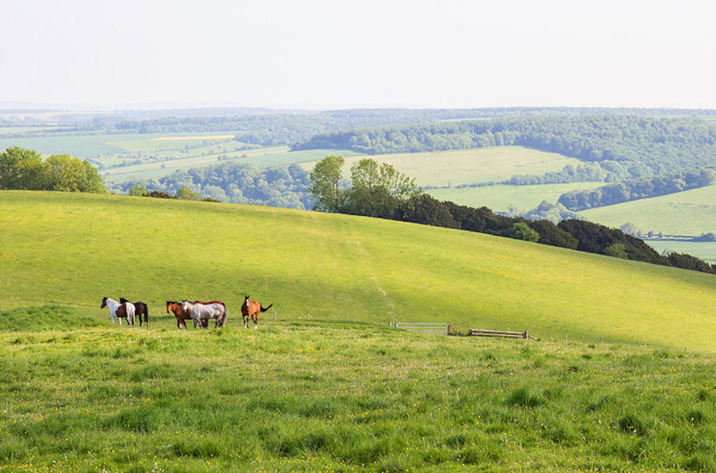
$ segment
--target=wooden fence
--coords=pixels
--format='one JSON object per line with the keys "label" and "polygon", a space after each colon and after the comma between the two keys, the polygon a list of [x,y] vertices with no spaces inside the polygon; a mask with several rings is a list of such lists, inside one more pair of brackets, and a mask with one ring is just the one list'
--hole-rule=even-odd
{"label": "wooden fence", "polygon": [[398,322],[389,324],[397,328],[405,329],[411,331],[422,333],[438,335],[449,335],[449,331],[450,323],[412,323]]}
{"label": "wooden fence", "polygon": [[470,336],[491,337],[516,338],[517,339],[537,339],[531,336],[528,331],[521,332],[509,331],[503,331],[480,329],[470,329]]}

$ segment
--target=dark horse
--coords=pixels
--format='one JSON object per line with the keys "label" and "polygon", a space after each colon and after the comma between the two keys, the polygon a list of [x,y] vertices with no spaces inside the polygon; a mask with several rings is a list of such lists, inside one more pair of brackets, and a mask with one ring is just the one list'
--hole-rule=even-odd
{"label": "dark horse", "polygon": [[[142,326],[142,314],[144,317],[144,324],[148,325],[148,307],[146,303],[140,302],[134,302],[136,317],[139,319],[140,327]],[[120,303],[131,302],[124,297],[120,298]]]}
{"label": "dark horse", "polygon": [[257,328],[257,324],[260,313],[266,311],[273,306],[270,304],[265,308],[258,302],[249,300],[249,296],[246,294],[244,302],[242,305],[241,310],[244,322],[244,327],[248,328],[249,317],[253,320],[255,329]]}

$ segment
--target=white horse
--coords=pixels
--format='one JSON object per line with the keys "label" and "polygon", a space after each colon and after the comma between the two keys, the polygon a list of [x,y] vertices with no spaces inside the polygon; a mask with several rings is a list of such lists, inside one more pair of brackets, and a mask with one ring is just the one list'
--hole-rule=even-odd
{"label": "white horse", "polygon": [[189,314],[194,322],[195,328],[198,322],[200,327],[203,327],[202,320],[216,319],[215,327],[223,327],[226,321],[227,315],[226,307],[223,303],[215,302],[206,304],[198,302],[190,302],[186,300],[182,300],[182,308],[184,312]]}
{"label": "white horse", "polygon": [[120,303],[110,298],[104,297],[100,308],[107,307],[112,321],[114,323],[116,317],[119,321],[120,326],[121,324],[121,319],[126,317],[128,325],[134,325],[135,313],[136,310],[134,305],[128,302]]}

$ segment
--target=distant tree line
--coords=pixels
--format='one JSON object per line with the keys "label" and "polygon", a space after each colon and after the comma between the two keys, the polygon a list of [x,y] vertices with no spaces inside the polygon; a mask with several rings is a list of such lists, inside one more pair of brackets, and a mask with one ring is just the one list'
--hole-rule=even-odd
{"label": "distant tree line", "polygon": [[329,156],[317,164],[311,174],[309,191],[315,198],[316,210],[369,216],[484,233],[634,260],[712,273],[716,273],[716,268],[693,256],[681,254],[660,255],[642,240],[626,234],[620,230],[577,219],[562,220],[558,225],[546,219],[534,220],[497,214],[486,207],[475,208],[446,201],[442,202],[421,191],[410,178],[399,173],[386,163],[380,164],[371,159],[362,159],[351,167],[351,186],[341,186],[343,158],[336,156]]}
{"label": "distant tree line", "polygon": [[252,164],[229,162],[213,166],[176,171],[168,176],[147,180],[130,180],[114,186],[113,191],[127,193],[132,189],[139,189],[135,192],[161,192],[169,196],[175,195],[182,188],[193,190],[204,199],[235,203],[304,209],[313,208],[313,198],[307,191],[309,184],[308,173],[296,164],[285,167],[260,168]]}
{"label": "distant tree line", "polygon": [[628,180],[600,187],[592,190],[573,191],[562,194],[557,201],[571,211],[579,211],[591,208],[615,204],[627,201],[646,198],[673,193],[710,185],[715,181],[716,173],[711,169],[702,168],[672,172],[662,176],[632,180]]}
{"label": "distant tree line", "polygon": [[98,171],[87,161],[83,161],[68,155],[52,155],[43,160],[42,156],[35,151],[12,146],[0,154],[0,189],[11,190],[36,190],[102,193],[106,191]]}
{"label": "distant tree line", "polygon": [[438,151],[508,145],[519,145],[544,151],[560,153],[588,163],[599,163],[599,166],[587,166],[544,177],[541,181],[528,182],[528,177],[519,177],[515,183],[547,183],[594,179],[613,182],[628,178],[650,177],[678,170],[712,165],[716,149],[716,123],[697,119],[664,119],[608,114],[610,115],[542,116],[485,120],[466,120],[402,127],[377,128],[321,134],[293,145],[293,149],[347,149],[368,154]]}

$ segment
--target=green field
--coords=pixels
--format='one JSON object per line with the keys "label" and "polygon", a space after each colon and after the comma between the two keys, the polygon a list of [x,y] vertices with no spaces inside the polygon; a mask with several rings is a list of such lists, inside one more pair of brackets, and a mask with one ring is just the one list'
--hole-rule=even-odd
{"label": "green field", "polygon": [[[0,385],[0,472],[93,472],[97,471],[214,472],[401,472],[565,472],[586,471],[639,472],[714,471],[716,446],[716,393],[713,382],[716,372],[713,355],[640,346],[488,340],[469,337],[420,336],[397,330],[360,324],[305,321],[265,323],[258,331],[231,327],[208,331],[178,330],[160,322],[147,329],[120,327],[82,317],[83,312],[46,307],[32,311],[11,311],[0,316],[0,350],[3,381]],[[30,323],[46,313],[66,324],[52,327],[50,318]]]}
{"label": "green field", "polygon": [[102,176],[109,181],[123,181],[129,179],[139,179],[158,178],[168,175],[177,170],[185,170],[220,164],[227,162],[249,163],[261,167],[283,166],[315,160],[331,154],[340,154],[346,156],[356,155],[353,151],[341,150],[314,150],[290,151],[284,146],[234,151],[230,152],[222,151],[178,158],[140,164],[107,169],[102,171]]}
{"label": "green field", "polygon": [[[645,264],[468,232],[365,218],[281,209],[105,195],[0,191],[0,352],[0,472],[92,472],[96,471],[169,472],[315,472],[434,472],[713,471],[716,466],[716,342],[716,278],[712,275]],[[224,329],[179,330],[163,309],[166,299],[223,299],[230,315]],[[387,327],[387,321],[451,321],[454,328],[529,329],[540,341],[502,340],[421,335]],[[113,326],[99,303],[103,295],[149,302],[150,327]],[[245,293],[276,308],[264,314],[259,330],[240,329],[239,307]]]}
{"label": "green field", "polygon": [[[579,164],[578,160],[554,153],[549,153],[516,146],[502,146],[485,148],[437,152],[375,155],[366,156],[374,159],[391,164],[398,170],[415,179],[417,184],[423,186],[445,186],[506,180],[518,174],[527,174],[540,175],[546,172],[558,171],[568,164]],[[350,166],[365,155],[346,159],[345,176],[350,177]],[[303,166],[309,171],[315,163],[307,163]]]}
{"label": "green field", "polygon": [[716,264],[716,242],[701,242],[685,241],[663,240],[645,240],[648,244],[661,254],[664,250],[674,251],[678,253],[687,253],[698,257],[711,264]]}
{"label": "green field", "polygon": [[300,319],[308,314],[318,319],[363,321],[385,324],[389,321],[428,321],[461,322],[483,328],[529,330],[544,339],[570,338],[588,341],[644,342],[668,347],[716,352],[716,312],[716,279],[712,275],[623,260],[469,232],[365,218],[272,208],[111,196],[0,191],[0,227],[2,231],[0,294],[3,308],[56,304],[78,307],[101,315],[98,305],[103,296],[137,298],[159,308],[167,299],[224,299],[235,318],[245,293],[274,304],[281,318]]}
{"label": "green field", "polygon": [[476,207],[485,206],[495,211],[507,211],[510,206],[517,208],[520,212],[524,213],[536,207],[544,200],[554,204],[562,194],[574,190],[594,189],[605,184],[601,182],[579,182],[577,183],[522,186],[502,185],[475,187],[430,189],[428,193],[437,199],[443,201],[451,201],[461,205]]}
{"label": "green field", "polygon": [[700,188],[653,198],[637,200],[609,206],[586,210],[579,213],[588,220],[614,227],[618,227],[628,222],[634,224],[644,233],[651,231],[655,233],[663,232],[664,234],[697,236],[703,233],[716,232],[716,184],[706,187]]}

